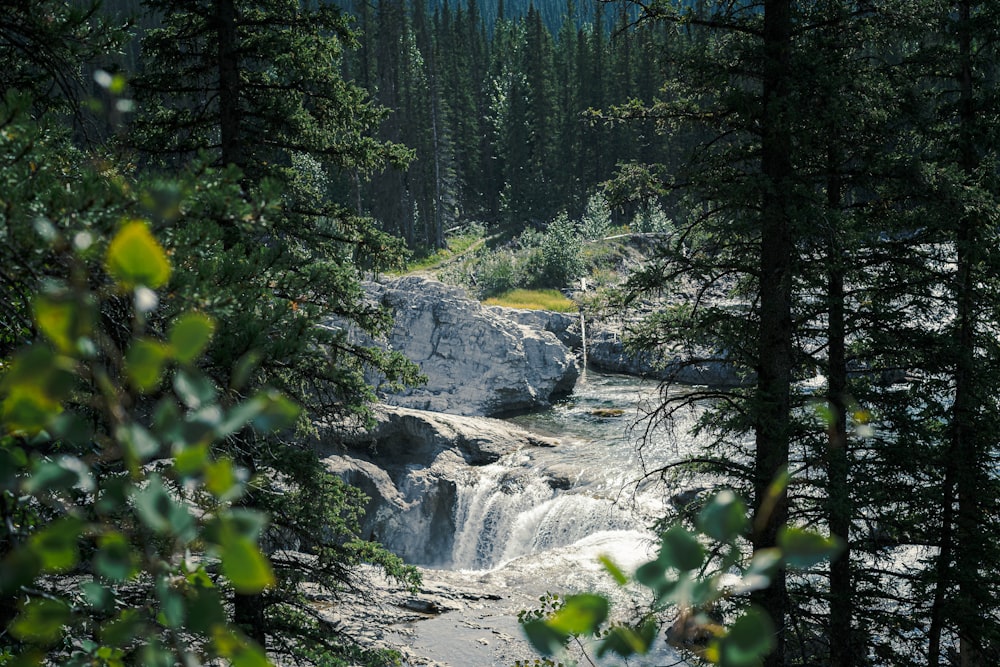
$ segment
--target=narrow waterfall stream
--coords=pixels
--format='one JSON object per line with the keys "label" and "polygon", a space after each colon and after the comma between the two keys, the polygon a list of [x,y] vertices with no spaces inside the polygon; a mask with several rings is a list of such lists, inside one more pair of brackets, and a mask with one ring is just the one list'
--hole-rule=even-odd
{"label": "narrow waterfall stream", "polygon": [[[413,624],[409,643],[416,654],[428,656],[433,662],[415,663],[464,667],[512,666],[517,659],[534,658],[521,635],[516,619],[518,610],[538,607],[538,597],[547,592],[570,593],[594,589],[625,602],[629,594],[617,588],[599,564],[598,557],[607,554],[628,572],[655,555],[655,538],[648,528],[654,518],[661,515],[671,490],[654,481],[644,481],[644,472],[675,460],[692,445],[674,440],[668,433],[654,432],[639,454],[637,443],[644,429],[632,427],[657,395],[656,383],[623,376],[589,373],[570,397],[549,410],[510,419],[523,427],[559,440],[559,446],[517,451],[488,466],[470,467],[456,488],[455,531],[450,560],[423,570],[425,579],[446,587],[479,591],[494,599]],[[672,649],[666,648],[647,665],[681,664]]]}

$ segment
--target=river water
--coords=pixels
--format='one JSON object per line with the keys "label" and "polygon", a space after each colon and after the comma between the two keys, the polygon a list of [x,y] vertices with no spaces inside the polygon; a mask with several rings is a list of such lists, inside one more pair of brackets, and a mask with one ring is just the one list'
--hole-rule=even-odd
{"label": "river water", "polygon": [[[597,557],[608,555],[627,573],[655,556],[655,537],[648,526],[663,513],[671,495],[678,492],[649,473],[682,457],[693,445],[690,438],[673,436],[686,430],[682,423],[672,431],[658,428],[647,432],[643,418],[659,396],[656,383],[631,377],[588,372],[578,383],[573,395],[545,411],[510,419],[518,425],[559,440],[557,447],[521,449],[488,466],[470,468],[459,484],[455,518],[455,538],[450,561],[423,570],[424,580],[444,589],[476,592],[458,609],[407,627],[405,640],[412,652],[430,659],[409,664],[442,664],[454,667],[511,667],[515,661],[535,657],[523,639],[516,618],[518,610],[539,607],[538,597],[550,591],[566,594],[588,590],[606,593],[620,609],[626,609],[632,594],[617,587],[600,565]],[[683,665],[670,647],[662,647],[641,665]]]}

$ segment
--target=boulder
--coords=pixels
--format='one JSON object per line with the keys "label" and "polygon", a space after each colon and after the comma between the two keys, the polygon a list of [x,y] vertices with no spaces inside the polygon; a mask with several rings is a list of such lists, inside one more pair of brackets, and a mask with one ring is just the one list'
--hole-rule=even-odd
{"label": "boulder", "polygon": [[461,415],[494,416],[545,407],[554,399],[571,391],[579,373],[574,356],[552,333],[521,324],[468,298],[462,290],[425,277],[405,276],[383,284],[367,283],[367,295],[391,309],[395,323],[385,344],[416,362],[427,379],[426,384],[394,393],[384,392],[383,400],[392,405]]}

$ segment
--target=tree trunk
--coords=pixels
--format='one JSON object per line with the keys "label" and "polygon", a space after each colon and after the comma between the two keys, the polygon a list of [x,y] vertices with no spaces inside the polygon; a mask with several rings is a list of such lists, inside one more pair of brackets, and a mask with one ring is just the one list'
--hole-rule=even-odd
{"label": "tree trunk", "polygon": [[[762,118],[762,171],[765,189],[762,196],[760,271],[760,314],[758,376],[755,418],[755,468],[754,472],[755,516],[751,540],[754,551],[775,547],[779,529],[787,520],[787,494],[783,491],[773,504],[768,498],[768,490],[776,475],[787,466],[789,456],[790,404],[792,373],[792,336],[791,295],[794,246],[790,202],[792,182],[791,137],[787,112],[788,84],[791,73],[791,0],[764,0],[764,65]],[[782,569],[774,576],[770,587],[752,594],[751,600],[769,614],[776,627],[775,649],[765,660],[765,667],[784,667],[786,617],[788,604],[785,573]]]}
{"label": "tree trunk", "polygon": [[833,667],[853,667],[855,652],[852,627],[853,601],[852,579],[850,563],[850,534],[852,507],[849,479],[850,466],[847,433],[847,391],[845,297],[843,272],[840,267],[836,244],[831,242],[827,260],[829,265],[828,282],[829,317],[828,330],[829,357],[828,362],[829,401],[834,420],[828,425],[828,520],[831,534],[841,538],[845,546],[843,552],[831,563],[830,578],[830,660]]}
{"label": "tree trunk", "polygon": [[216,0],[215,27],[218,46],[219,107],[221,163],[225,165],[235,165],[241,168],[245,167],[240,132],[241,119],[240,112],[240,97],[241,93],[238,56],[239,48],[235,0]]}

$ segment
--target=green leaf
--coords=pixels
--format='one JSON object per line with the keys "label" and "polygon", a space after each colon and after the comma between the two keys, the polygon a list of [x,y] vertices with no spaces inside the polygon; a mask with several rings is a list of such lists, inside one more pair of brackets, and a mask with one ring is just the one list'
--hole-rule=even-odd
{"label": "green leaf", "polygon": [[761,659],[773,650],[775,643],[774,637],[775,628],[767,613],[756,607],[751,607],[731,625],[728,631],[718,642],[719,663],[724,667],[752,667],[758,665]]}
{"label": "green leaf", "polygon": [[614,579],[618,585],[623,586],[628,583],[628,577],[607,555],[601,555],[597,558],[604,568]]}
{"label": "green leaf", "polygon": [[60,403],[40,387],[32,385],[19,385],[14,388],[3,401],[0,416],[6,431],[12,433],[25,432],[31,434],[36,434],[45,428],[55,416],[63,410]]}
{"label": "green leaf", "polygon": [[233,667],[271,667],[272,663],[267,658],[264,652],[258,646],[247,643],[231,657],[231,663]]}
{"label": "green leaf", "polygon": [[95,507],[100,514],[107,516],[113,516],[121,513],[132,504],[130,498],[134,486],[128,481],[120,478],[106,478],[102,483]]}
{"label": "green leaf", "polygon": [[171,268],[164,250],[153,236],[145,222],[134,219],[123,226],[109,245],[105,263],[106,271],[119,283],[128,290],[140,285],[155,289],[165,284],[170,278]]}
{"label": "green leaf", "polygon": [[77,348],[78,339],[89,336],[91,331],[90,311],[77,302],[70,292],[63,292],[41,294],[36,296],[33,303],[34,318],[40,332],[56,345],[62,353],[73,353]]}
{"label": "green leaf", "polygon": [[61,638],[63,625],[69,620],[70,610],[66,604],[60,601],[49,599],[31,599],[22,609],[20,613],[10,625],[9,632],[16,638],[29,643],[48,645],[53,644]]}
{"label": "green leaf", "polygon": [[816,532],[793,527],[784,526],[778,533],[778,545],[788,566],[796,568],[808,568],[825,560],[832,560],[843,548],[842,542],[837,536],[825,537]]}
{"label": "green leaf", "polygon": [[212,629],[227,622],[227,617],[218,590],[198,584],[190,586],[185,600],[186,604],[186,615],[189,628],[193,631],[207,636],[211,633]]}
{"label": "green leaf", "polygon": [[31,475],[24,483],[25,493],[34,494],[68,490],[81,482],[81,469],[66,464],[76,461],[68,458],[60,461],[52,461],[42,460],[38,461]]}
{"label": "green leaf", "polygon": [[29,546],[33,554],[38,558],[42,569],[47,572],[63,572],[73,567],[79,561],[79,550],[77,542],[84,528],[84,524],[81,520],[74,517],[65,517],[54,522],[46,528],[32,535],[29,541]]}
{"label": "green leaf", "polygon": [[704,561],[704,549],[693,534],[686,529],[679,525],[675,525],[662,535],[659,559],[667,565],[682,571],[694,570],[700,568]]}
{"label": "green leaf", "polygon": [[742,581],[739,587],[739,592],[744,592],[763,589],[769,586],[772,578],[782,561],[782,554],[780,549],[776,548],[762,549],[754,553],[752,560],[743,575]]}
{"label": "green leaf", "polygon": [[160,385],[165,365],[168,360],[170,350],[160,342],[149,338],[143,338],[135,341],[129,349],[126,355],[126,372],[131,383],[141,392],[146,393],[154,390]]}
{"label": "green leaf", "polygon": [[204,376],[180,370],[175,374],[173,383],[174,389],[181,401],[190,409],[196,410],[215,401],[216,391],[210,380]]}
{"label": "green leaf", "polygon": [[183,625],[185,618],[185,599],[178,591],[173,589],[167,577],[161,576],[156,581],[156,591],[160,606],[160,610],[156,620],[162,625],[172,628],[177,628]]}
{"label": "green leaf", "polygon": [[196,537],[195,521],[186,506],[173,500],[165,489],[159,475],[151,475],[147,485],[135,495],[135,506],[141,520],[155,532],[163,534],[172,534],[186,543]]}
{"label": "green leaf", "polygon": [[545,656],[552,656],[564,648],[570,637],[567,633],[551,628],[544,620],[533,620],[523,624],[522,628],[527,638],[536,651]]}
{"label": "green leaf", "polygon": [[637,654],[643,655],[649,652],[656,635],[656,624],[650,617],[636,628],[625,626],[616,626],[611,629],[601,643],[597,651],[598,658],[610,653],[614,653],[624,658]]}
{"label": "green leaf", "polygon": [[9,595],[23,586],[32,582],[41,571],[41,564],[36,556],[27,548],[20,548],[9,553],[0,563],[0,595]]}
{"label": "green leaf", "polygon": [[203,351],[207,345],[215,329],[214,321],[206,315],[199,313],[185,313],[175,320],[168,334],[168,339],[173,349],[175,358],[182,363],[189,363],[195,360]]}
{"label": "green leaf", "polygon": [[253,425],[258,429],[265,432],[271,432],[293,426],[301,411],[298,405],[277,391],[270,391],[261,394],[266,401],[263,410],[252,421]]}
{"label": "green leaf", "polygon": [[250,594],[259,592],[273,585],[276,581],[269,561],[261,552],[253,539],[246,534],[247,527],[229,517],[223,517],[217,522],[215,535],[218,547],[218,554],[222,562],[222,571],[238,592]]}
{"label": "green leaf", "polygon": [[273,664],[268,660],[264,651],[252,642],[241,636],[225,628],[219,627],[213,633],[213,641],[217,653],[221,656],[228,659],[233,667],[269,667]]}
{"label": "green leaf", "polygon": [[77,414],[63,412],[49,422],[49,430],[55,438],[74,445],[86,445],[92,443],[94,436],[94,429],[92,424]]}
{"label": "green leaf", "polygon": [[174,469],[179,476],[184,477],[188,477],[198,475],[204,470],[206,465],[209,461],[209,444],[196,444],[198,445],[184,446],[175,449],[173,463]]}
{"label": "green leaf", "polygon": [[637,569],[634,577],[636,581],[654,592],[657,597],[657,601],[661,601],[671,595],[676,588],[678,583],[676,578],[669,579],[666,577],[667,571],[667,566],[663,560],[658,559],[649,562],[641,566]]}
{"label": "green leaf", "polygon": [[120,582],[129,579],[137,571],[137,559],[124,535],[116,531],[110,531],[100,536],[98,543],[99,549],[94,560],[95,569],[100,575],[112,581]]}
{"label": "green leaf", "polygon": [[602,596],[593,594],[581,594],[567,597],[563,606],[551,616],[547,622],[549,626],[558,631],[574,635],[591,634],[596,633],[600,626],[607,618],[609,607],[607,599]]}
{"label": "green leaf", "polygon": [[237,362],[233,369],[230,381],[230,387],[237,390],[241,389],[248,383],[253,372],[258,366],[260,359],[260,353],[254,351],[250,351],[242,356]]}
{"label": "green leaf", "polygon": [[23,386],[34,386],[55,401],[68,396],[73,386],[76,362],[72,358],[57,354],[46,345],[33,345],[19,351],[0,382],[0,390],[10,391]]}
{"label": "green leaf", "polygon": [[698,528],[711,538],[723,542],[730,542],[744,533],[748,525],[746,505],[731,490],[725,489],[717,493],[699,514],[697,521]]}
{"label": "green leaf", "polygon": [[115,433],[116,438],[125,448],[128,454],[134,461],[145,462],[157,456],[160,452],[161,446],[154,436],[140,424],[134,422],[118,426]]}
{"label": "green leaf", "polygon": [[205,487],[220,500],[228,500],[238,496],[243,490],[231,460],[226,457],[204,465]]}
{"label": "green leaf", "polygon": [[125,647],[131,643],[143,633],[142,626],[142,620],[137,610],[133,609],[125,609],[114,619],[102,625],[100,635],[102,642],[110,646],[118,648]]}
{"label": "green leaf", "polygon": [[80,589],[87,603],[96,610],[107,610],[114,601],[114,596],[112,592],[109,588],[94,581],[80,583]]}
{"label": "green leaf", "polygon": [[14,486],[17,480],[17,476],[22,473],[26,465],[26,458],[23,450],[19,448],[15,448],[7,449],[0,447],[0,488],[8,488]]}

